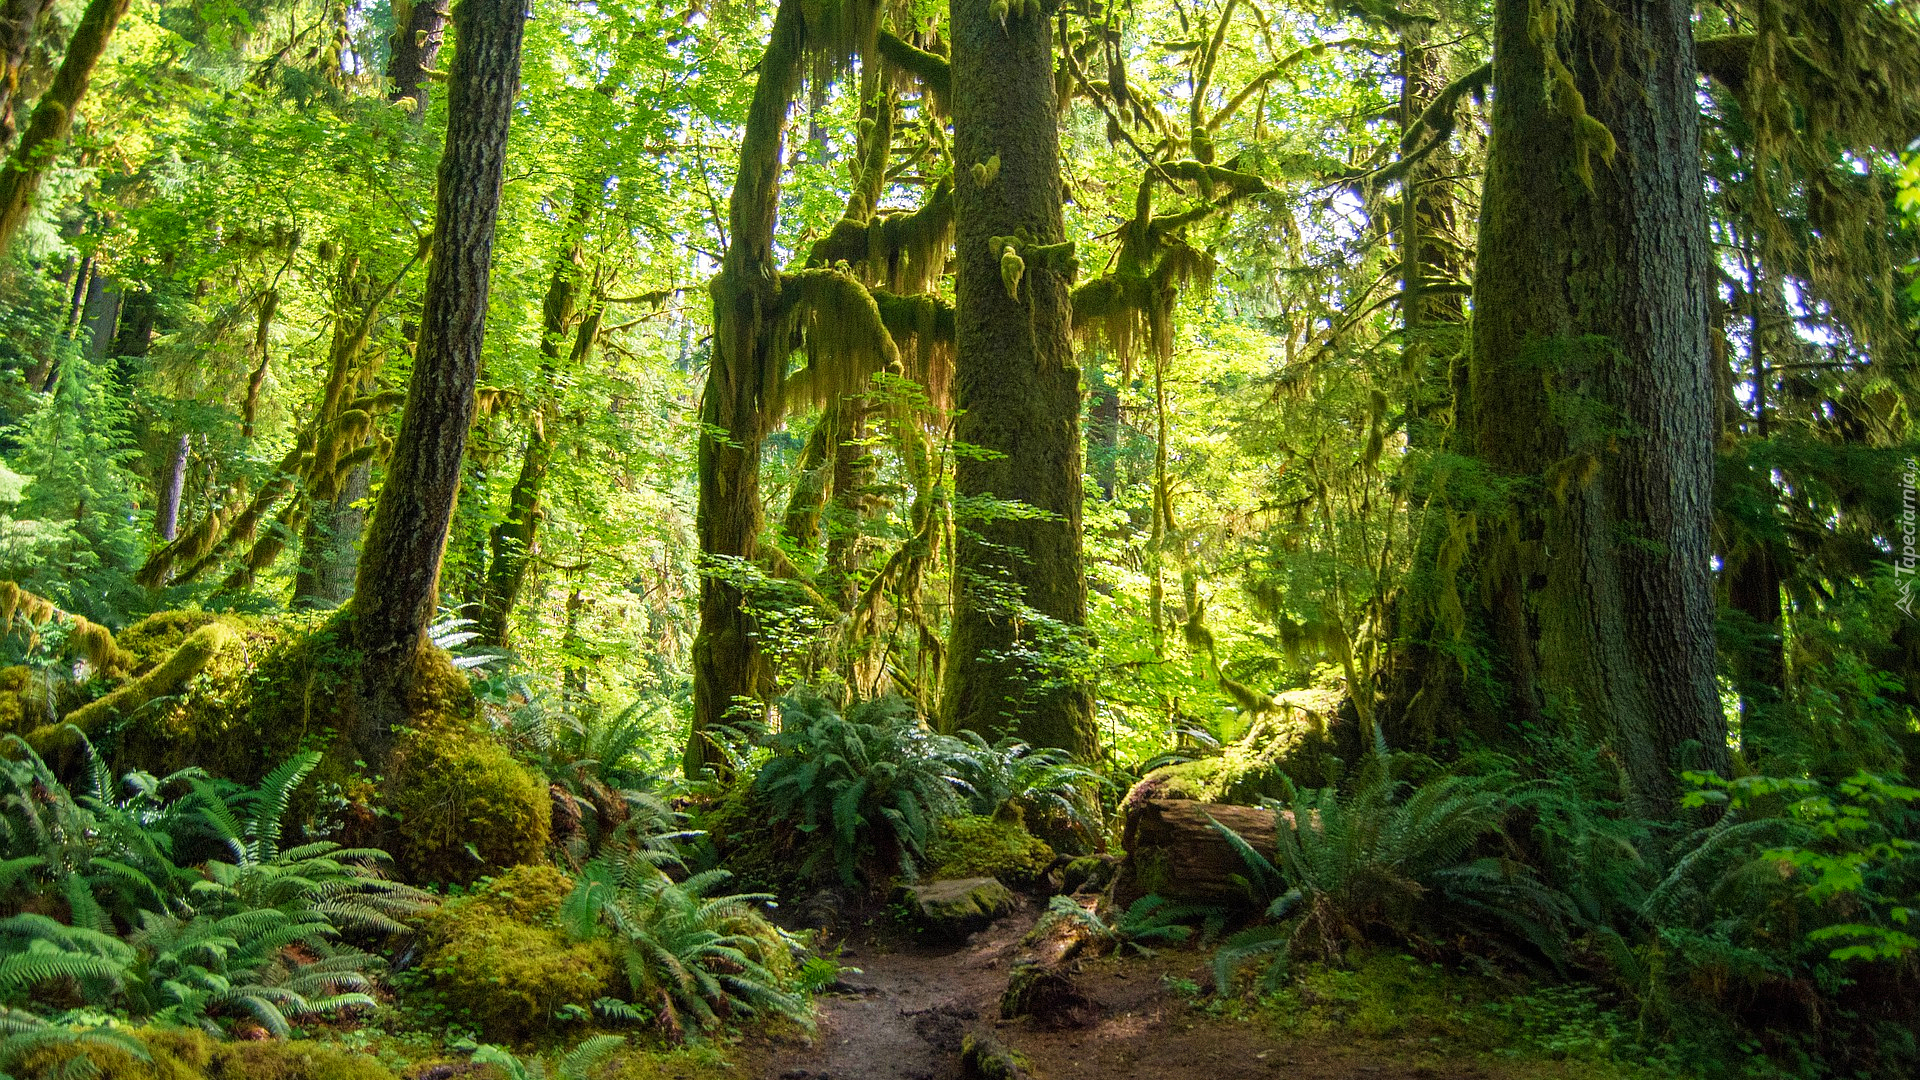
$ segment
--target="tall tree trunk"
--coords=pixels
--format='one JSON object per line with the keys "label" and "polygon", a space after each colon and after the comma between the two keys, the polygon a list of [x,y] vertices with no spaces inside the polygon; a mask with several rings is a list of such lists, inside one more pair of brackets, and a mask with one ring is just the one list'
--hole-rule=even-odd
{"label": "tall tree trunk", "polygon": [[299,562],[295,574],[293,600],[294,607],[337,607],[353,595],[360,542],[367,521],[364,503],[371,491],[371,463],[363,460],[347,469],[337,480],[329,484],[325,494],[309,489],[307,510],[301,533]]}
{"label": "tall tree trunk", "polygon": [[428,103],[430,76],[441,50],[451,0],[395,0],[393,7],[395,34],[392,40],[388,76],[390,81],[389,100],[396,103],[407,102],[416,121],[423,117]]}
{"label": "tall tree trunk", "polygon": [[[477,629],[484,643],[503,647],[509,643],[511,616],[520,599],[544,511],[540,503],[544,482],[552,459],[559,420],[552,384],[563,363],[562,351],[582,289],[585,265],[577,238],[555,268],[543,302],[542,377],[541,398],[532,415],[521,469],[511,490],[506,516],[490,533],[491,558],[482,590]],[[582,318],[565,359],[568,370],[578,370],[590,353],[600,330],[600,304],[594,303]],[[583,187],[578,198],[599,198],[599,189]],[[583,225],[589,211],[586,204],[576,211],[576,222]]]}
{"label": "tall tree trunk", "polygon": [[787,121],[802,76],[804,25],[801,0],[781,0],[761,63],[742,143],[739,169],[729,208],[729,246],[710,289],[714,304],[714,348],[702,397],[696,526],[703,560],[699,628],[693,647],[694,715],[684,763],[689,775],[726,768],[725,757],[707,732],[762,696],[764,671],[754,643],[747,598],[724,562],[755,558],[761,524],[759,470],[772,393],[788,350],[781,322],[779,276],[772,248]]}
{"label": "tall tree trunk", "polygon": [[4,253],[30,212],[39,187],[70,132],[74,111],[85,93],[92,73],[131,0],[90,0],[74,30],[65,55],[50,87],[40,98],[23,136],[0,171],[0,255]]}
{"label": "tall tree trunk", "polygon": [[179,513],[191,448],[190,436],[183,433],[179,437],[163,482],[156,519],[157,532],[163,540],[170,542],[176,539]]}
{"label": "tall tree trunk", "polygon": [[0,149],[10,146],[17,134],[16,103],[20,80],[40,20],[51,5],[51,0],[7,0],[0,8],[0,62],[5,66],[0,72]]}
{"label": "tall tree trunk", "polygon": [[[952,0],[952,94],[956,172],[956,375],[956,440],[989,452],[962,455],[955,469],[960,499],[1014,501],[1042,512],[1045,517],[990,515],[956,523],[955,607],[942,709],[945,726],[996,735],[1012,733],[1035,745],[1063,748],[1086,758],[1096,749],[1090,694],[1074,673],[1055,663],[1085,625],[1086,591],[1081,549],[1082,460],[1079,379],[1070,337],[1070,262],[1039,249],[1063,241],[1056,96],[1049,20],[1033,5],[1003,18],[988,0]],[[1025,237],[1016,247],[1024,265],[1016,284],[1003,238]]]}
{"label": "tall tree trunk", "polygon": [[439,173],[431,264],[425,289],[419,345],[400,427],[359,563],[353,610],[353,638],[361,655],[358,733],[362,749],[378,758],[390,747],[393,729],[405,720],[405,696],[435,608],[438,576],[461,473],[484,334],[492,250],[502,188],[507,137],[518,83],[525,18],[523,0],[462,0],[455,14],[457,48],[449,80],[449,124]]}
{"label": "tall tree trunk", "polygon": [[1678,766],[1728,769],[1729,757],[1716,685],[1709,539],[1714,403],[1708,344],[1707,276],[1711,266],[1701,188],[1691,6],[1678,0],[1497,0],[1492,135],[1476,265],[1470,426],[1480,457],[1518,484],[1518,494],[1480,526],[1479,570],[1492,596],[1495,639],[1520,710],[1586,726],[1609,739],[1625,770],[1633,808],[1651,818],[1675,813]]}

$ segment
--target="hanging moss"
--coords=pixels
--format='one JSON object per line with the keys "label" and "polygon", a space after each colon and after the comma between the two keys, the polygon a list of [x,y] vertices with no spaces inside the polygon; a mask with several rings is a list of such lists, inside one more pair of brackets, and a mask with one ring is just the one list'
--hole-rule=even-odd
{"label": "hanging moss", "polygon": [[558,908],[574,886],[568,876],[549,866],[526,866],[507,871],[472,895],[444,904],[422,925],[425,945],[422,967],[437,995],[460,1014],[459,1019],[486,1033],[490,1039],[521,1040],[547,1033],[562,1025],[555,1015],[564,1005],[587,1009],[598,998],[615,993],[616,966],[609,939],[570,942],[557,926]]}
{"label": "hanging moss", "polygon": [[932,294],[902,295],[876,291],[873,295],[884,325],[903,351],[903,375],[923,387],[932,406],[943,410],[951,408],[954,357],[955,311],[950,303]]}
{"label": "hanging moss", "polygon": [[808,364],[785,379],[777,400],[822,405],[838,397],[862,392],[867,379],[874,373],[898,365],[898,351],[872,294],[851,275],[839,269],[804,270],[781,277],[781,308],[794,337],[801,342]]}
{"label": "hanging moss", "polygon": [[951,86],[951,67],[946,58],[930,51],[919,48],[890,32],[882,30],[878,34],[877,43],[880,55],[891,65],[917,79],[926,87],[934,101],[937,112],[944,115],[947,111],[945,102]]}
{"label": "hanging moss", "polygon": [[921,207],[915,210],[877,213],[864,220],[847,216],[836,223],[832,231],[809,250],[808,268],[832,267],[843,261],[861,277],[899,295],[932,292],[944,272],[953,233],[953,194],[950,180],[942,177]]}

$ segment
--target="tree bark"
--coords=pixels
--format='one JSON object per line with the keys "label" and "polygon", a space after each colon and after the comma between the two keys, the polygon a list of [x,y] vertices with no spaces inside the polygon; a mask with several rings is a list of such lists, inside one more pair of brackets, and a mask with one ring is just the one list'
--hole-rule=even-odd
{"label": "tree bark", "polygon": [[0,62],[5,66],[0,72],[0,149],[10,146],[17,134],[16,103],[20,81],[40,20],[51,5],[51,0],[7,0],[0,8]]}
{"label": "tree bark", "polygon": [[179,436],[163,485],[156,520],[156,528],[163,541],[171,542],[176,538],[179,512],[191,447],[190,436],[184,433]]}
{"label": "tree bark", "polygon": [[[1480,526],[1479,572],[1493,601],[1495,647],[1522,714],[1533,709],[1555,723],[1584,725],[1609,740],[1627,775],[1630,802],[1641,815],[1662,820],[1675,814],[1679,766],[1727,770],[1729,759],[1716,685],[1709,539],[1714,403],[1708,344],[1707,277],[1711,266],[1702,195],[1690,6],[1677,0],[1570,1],[1544,49],[1527,0],[1496,0],[1493,135],[1477,246],[1470,424],[1479,457],[1518,485],[1506,506]],[[1543,94],[1564,62],[1572,83]],[[1610,164],[1595,122],[1618,143]]]}
{"label": "tree bark", "polygon": [[[1076,675],[1057,664],[1085,624],[1086,590],[1080,543],[1082,467],[1079,376],[1071,344],[1070,265],[1032,249],[1063,241],[1058,129],[1050,23],[1035,7],[1002,19],[987,0],[953,0],[952,96],[956,171],[956,367],[957,441],[988,452],[959,456],[955,491],[978,507],[991,500],[1024,504],[1044,516],[1013,518],[989,512],[956,522],[955,609],[941,711],[945,727],[1020,738],[1089,758],[1096,747],[1089,692]],[[991,239],[1025,235],[1024,270],[1015,290],[1003,278],[1004,247]]]}
{"label": "tree bark", "polygon": [[354,641],[361,655],[358,733],[363,750],[380,759],[390,747],[393,729],[405,720],[405,696],[435,608],[438,577],[475,406],[474,393],[485,329],[491,255],[503,181],[506,145],[519,76],[525,17],[523,0],[462,0],[454,16],[458,45],[449,78],[449,124],[439,174],[431,264],[425,289],[419,345],[399,431],[359,562],[352,616]]}
{"label": "tree bark", "polygon": [[729,208],[729,246],[710,289],[714,304],[714,347],[702,398],[696,526],[703,560],[699,628],[693,647],[694,715],[684,763],[690,777],[709,769],[724,773],[727,759],[707,732],[744,710],[750,714],[763,694],[764,666],[756,651],[746,594],[725,572],[728,560],[752,560],[757,553],[761,514],[758,474],[771,403],[788,349],[779,317],[779,275],[772,248],[788,115],[799,88],[803,62],[804,19],[801,0],[781,0],[763,56],[742,143],[739,169]]}
{"label": "tree bark", "polygon": [[50,87],[40,98],[23,136],[0,171],[0,255],[4,253],[30,212],[39,187],[70,133],[74,111],[86,92],[92,73],[131,0],[90,0],[74,30],[65,55]]}
{"label": "tree bark", "polygon": [[393,6],[396,31],[392,41],[388,75],[390,81],[389,100],[396,103],[407,102],[416,122],[424,116],[428,103],[431,72],[441,50],[451,0],[395,0]]}
{"label": "tree bark", "polygon": [[1249,876],[1242,856],[1213,825],[1214,820],[1236,832],[1261,854],[1271,860],[1276,854],[1276,831],[1281,813],[1267,809],[1175,799],[1150,799],[1124,807],[1122,849],[1127,853],[1114,881],[1114,901],[1121,909],[1150,892],[1171,900],[1212,903],[1246,901],[1246,891],[1232,878]]}

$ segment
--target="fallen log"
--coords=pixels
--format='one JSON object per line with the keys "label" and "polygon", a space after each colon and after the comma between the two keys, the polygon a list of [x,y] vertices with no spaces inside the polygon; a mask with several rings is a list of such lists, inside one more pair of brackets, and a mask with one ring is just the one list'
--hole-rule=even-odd
{"label": "fallen log", "polygon": [[1240,854],[1214,825],[1215,821],[1239,834],[1253,849],[1271,860],[1276,852],[1276,827],[1282,812],[1253,807],[1207,803],[1190,800],[1148,798],[1127,807],[1121,842],[1126,854],[1114,881],[1113,902],[1121,910],[1143,896],[1153,893],[1180,902],[1247,904],[1247,891],[1237,878],[1246,879],[1250,873]]}

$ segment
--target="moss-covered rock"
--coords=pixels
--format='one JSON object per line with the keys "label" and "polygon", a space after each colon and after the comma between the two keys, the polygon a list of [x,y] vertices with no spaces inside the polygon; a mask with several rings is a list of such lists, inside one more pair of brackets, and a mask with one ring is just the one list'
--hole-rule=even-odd
{"label": "moss-covered rock", "polygon": [[557,1025],[556,1012],[567,1005],[585,1008],[612,992],[616,970],[612,946],[604,939],[570,942],[556,924],[558,908],[573,887],[566,875],[548,866],[527,866],[508,871],[471,896],[446,903],[426,920],[423,968],[435,992],[491,1039],[521,1040],[547,1032]]}
{"label": "moss-covered rock", "polygon": [[914,923],[941,937],[960,939],[991,924],[994,920],[1013,911],[1019,900],[1006,885],[991,876],[952,880],[941,880],[901,887],[896,897]]}
{"label": "moss-covered rock", "polygon": [[[395,1074],[368,1055],[357,1054],[309,1040],[221,1042],[198,1030],[173,1028],[143,1028],[133,1033],[149,1055],[145,1062],[120,1050],[64,1046],[31,1053],[16,1071],[21,1076],[60,1075],[95,1075],[100,1080],[396,1080]],[[94,1070],[71,1071],[81,1057],[92,1063]]]}
{"label": "moss-covered rock", "polygon": [[551,799],[546,781],[520,762],[500,742],[471,724],[452,721],[407,731],[398,742],[384,800],[392,816],[392,853],[408,880],[465,883],[506,868],[540,860],[550,839]]}
{"label": "moss-covered rock", "polygon": [[1014,885],[1026,885],[1038,880],[1054,860],[1054,850],[1045,842],[1031,835],[1017,815],[969,816],[950,817],[940,823],[927,848],[928,876],[939,879],[982,877],[993,877]]}

